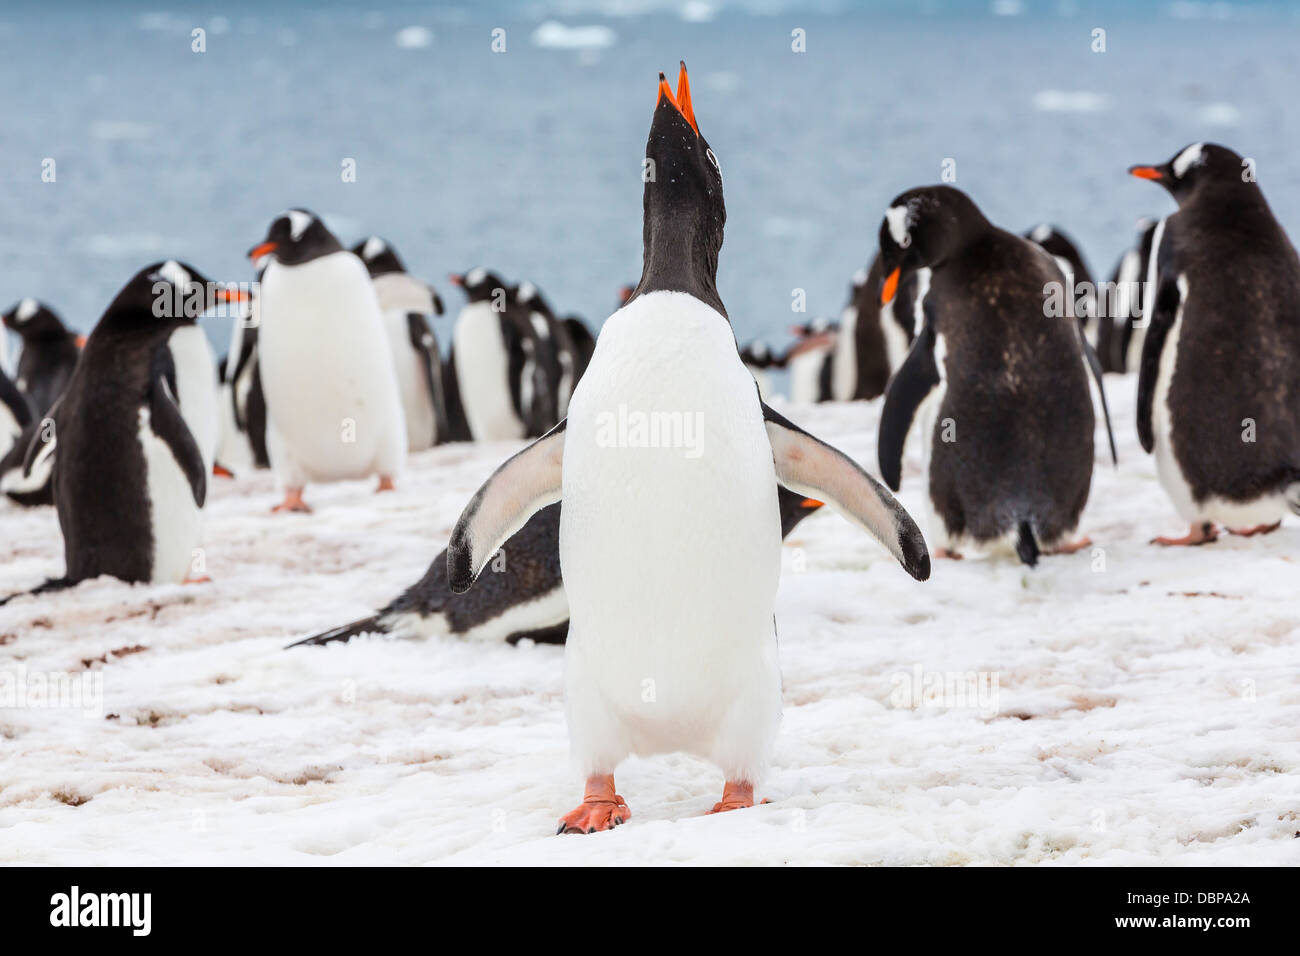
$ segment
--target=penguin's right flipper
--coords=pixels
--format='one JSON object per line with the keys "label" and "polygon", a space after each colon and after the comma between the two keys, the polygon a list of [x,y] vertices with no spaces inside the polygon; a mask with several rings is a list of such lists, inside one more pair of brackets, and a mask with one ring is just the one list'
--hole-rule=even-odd
{"label": "penguin's right flipper", "polygon": [[454,593],[462,593],[468,589],[497,550],[540,509],[560,500],[566,421],[562,422],[501,465],[483,485],[466,507],[453,530],[447,550],[448,585]]}
{"label": "penguin's right flipper", "polygon": [[878,458],[882,476],[891,490],[897,491],[901,483],[901,469],[904,446],[917,411],[926,398],[941,380],[934,354],[935,334],[932,326],[927,322],[918,334],[907,357],[888,384],[879,426],[878,443]]}
{"label": "penguin's right flipper", "polygon": [[789,490],[824,501],[848,520],[869,533],[890,551],[908,573],[918,580],[926,580],[930,573],[930,557],[922,533],[910,515],[887,490],[846,455],[804,431],[764,403],[763,410],[766,428],[772,447],[777,480]]}
{"label": "penguin's right flipper", "polygon": [[150,427],[154,434],[168,446],[174,458],[189,482],[196,505],[202,509],[206,496],[207,470],[196,442],[179,410],[174,363],[169,349],[164,343],[155,353],[152,370],[149,395],[150,411]]}
{"label": "penguin's right flipper", "polygon": [[435,420],[435,441],[445,441],[450,429],[446,412],[446,402],[442,379],[442,361],[436,338],[424,314],[412,312],[407,314],[408,334],[410,343],[419,355],[422,371],[429,393]]}
{"label": "penguin's right flipper", "polygon": [[347,641],[364,633],[387,634],[387,628],[382,625],[378,614],[343,625],[287,645],[285,649],[308,645],[324,645],[332,642]]}
{"label": "penguin's right flipper", "polygon": [[1154,446],[1154,434],[1152,420],[1156,382],[1158,376],[1162,351],[1177,314],[1181,301],[1181,293],[1174,281],[1162,281],[1155,295],[1148,326],[1142,346],[1139,370],[1137,401],[1137,428],[1140,442],[1145,452],[1152,453]]}

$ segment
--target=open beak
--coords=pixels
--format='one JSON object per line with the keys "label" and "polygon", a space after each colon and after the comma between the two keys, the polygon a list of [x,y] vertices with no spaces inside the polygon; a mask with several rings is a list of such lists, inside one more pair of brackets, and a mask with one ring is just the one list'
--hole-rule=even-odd
{"label": "open beak", "polygon": [[896,267],[886,278],[882,286],[880,302],[881,306],[889,304],[892,301],[896,294],[899,282],[900,272],[900,267]]}
{"label": "open beak", "polygon": [[692,105],[687,70],[684,60],[681,59],[676,96],[676,104],[679,110],[694,130],[698,137],[699,131]]}
{"label": "open beak", "polygon": [[269,254],[277,249],[277,243],[268,241],[255,246],[247,254],[249,259],[255,262],[264,256]]}
{"label": "open beak", "polygon": [[1137,165],[1129,168],[1129,174],[1141,179],[1158,181],[1164,179],[1164,173],[1158,168],[1153,166]]}

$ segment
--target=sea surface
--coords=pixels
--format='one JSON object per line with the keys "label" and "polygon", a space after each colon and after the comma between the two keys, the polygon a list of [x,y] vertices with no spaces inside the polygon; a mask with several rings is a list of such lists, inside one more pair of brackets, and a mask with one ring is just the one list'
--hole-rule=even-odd
{"label": "sea surface", "polygon": [[[0,234],[0,307],[27,295],[47,300],[78,330],[89,330],[123,281],[151,260],[180,257],[215,279],[250,280],[245,253],[282,209],[301,205],[320,213],[347,244],[375,231],[389,239],[412,270],[438,284],[454,313],[461,301],[444,276],[480,264],[539,285],[557,308],[599,324],[616,306],[616,289],[640,276],[642,159],[660,69],[673,75],[680,57],[688,62],[699,126],[721,160],[729,215],[718,284],[741,342],[761,336],[780,349],[792,322],[840,312],[851,277],[873,254],[882,213],[897,192],[940,180],[946,167],[993,221],[1018,231],[1049,220],[1077,237],[1094,272],[1107,274],[1131,238],[1136,217],[1168,213],[1173,204],[1158,187],[1125,176],[1130,163],[1164,161],[1190,141],[1219,141],[1254,159],[1265,194],[1293,236],[1300,227],[1300,9],[1294,4],[1032,2],[812,3],[623,0],[463,4],[247,3],[6,3],[0,10],[0,85],[5,91],[0,151],[4,219]],[[212,327],[220,353],[226,330]]]}

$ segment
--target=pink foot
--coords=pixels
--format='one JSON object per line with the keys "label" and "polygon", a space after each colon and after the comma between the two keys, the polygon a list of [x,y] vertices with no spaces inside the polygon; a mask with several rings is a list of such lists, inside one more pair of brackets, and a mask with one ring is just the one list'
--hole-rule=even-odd
{"label": "pink foot", "polygon": [[386,492],[395,490],[395,486],[393,480],[390,476],[382,476],[381,474],[378,486],[376,489],[376,493]]}
{"label": "pink foot", "polygon": [[[753,783],[743,781],[725,781],[722,799],[708,813],[713,814],[752,807],[754,803]],[[764,799],[763,803],[769,802]]]}
{"label": "pink foot", "polygon": [[1200,524],[1193,524],[1187,535],[1181,538],[1158,537],[1153,539],[1150,543],[1166,547],[1183,546],[1197,546],[1217,540],[1218,532],[1212,522],[1205,522]]}
{"label": "pink foot", "polygon": [[1046,553],[1055,554],[1072,554],[1084,549],[1092,546],[1092,539],[1086,536],[1073,542],[1059,544]]}
{"label": "pink foot", "polygon": [[196,576],[188,574],[182,583],[187,585],[192,584],[196,584],[211,583],[211,578],[206,575]]}
{"label": "pink foot", "polygon": [[1229,533],[1235,535],[1247,537],[1268,534],[1278,530],[1281,524],[1281,520],[1269,525],[1261,525],[1241,530],[1229,528]]}
{"label": "pink foot", "polygon": [[272,513],[288,512],[311,513],[312,509],[304,501],[302,497],[303,487],[286,489],[284,501],[272,508]]}
{"label": "pink foot", "polygon": [[612,775],[593,775],[587,779],[583,804],[561,818],[556,835],[566,833],[587,834],[610,829],[627,821],[631,816],[631,812],[623,798],[614,791],[614,779]]}
{"label": "pink foot", "polygon": [[934,553],[936,558],[940,558],[954,560],[962,560],[963,556],[959,553],[945,548],[937,548]]}

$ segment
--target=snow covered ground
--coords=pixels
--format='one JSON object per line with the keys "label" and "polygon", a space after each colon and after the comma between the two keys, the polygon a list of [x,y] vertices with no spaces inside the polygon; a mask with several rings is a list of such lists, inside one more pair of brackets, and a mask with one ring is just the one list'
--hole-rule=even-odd
{"label": "snow covered ground", "polygon": [[[559,647],[374,641],[282,651],[290,640],[367,613],[413,581],[444,542],[469,495],[514,445],[452,446],[414,456],[397,493],[375,497],[362,482],[309,488],[315,516],[270,516],[275,496],[266,472],[214,484],[206,525],[207,585],[133,588],[107,579],[0,608],[0,665],[30,688],[56,674],[88,672],[102,687],[102,708],[0,708],[0,861],[56,864],[789,863],[892,864],[1141,863],[1298,864],[1300,855],[1300,633],[1296,613],[1300,524],[1289,518],[1275,535],[1164,552],[1146,543],[1154,534],[1182,530],[1133,434],[1134,381],[1109,379],[1121,447],[1118,472],[1101,454],[1082,527],[1100,550],[1046,559],[1032,572],[1004,557],[937,563],[931,581],[915,584],[880,547],[832,513],[814,515],[788,539],[778,609],[786,713],[772,772],[758,790],[771,804],[715,817],[704,815],[721,794],[720,772],[685,755],[628,761],[617,784],[635,814],[627,826],[595,836],[554,836],[556,818],[580,800],[581,784],[568,768]],[[0,591],[21,590],[63,569],[55,513],[4,508]],[[873,467],[878,403],[789,408],[791,417]],[[916,677],[956,679],[983,674],[982,700],[955,683],[931,705],[908,698]],[[912,448],[904,478],[903,503],[919,514],[918,457]]]}

